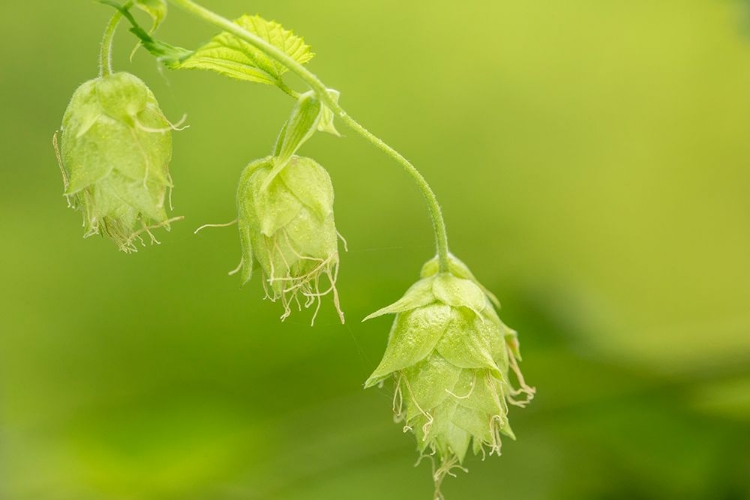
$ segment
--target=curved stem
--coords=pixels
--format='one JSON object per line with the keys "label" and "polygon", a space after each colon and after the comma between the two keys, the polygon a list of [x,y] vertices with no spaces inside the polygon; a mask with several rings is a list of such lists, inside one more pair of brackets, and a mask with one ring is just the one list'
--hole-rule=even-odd
{"label": "curved stem", "polygon": [[447,272],[449,254],[446,227],[439,204],[435,195],[428,183],[418,170],[403,156],[353,119],[346,112],[330,95],[327,88],[319,78],[284,52],[266,41],[229,20],[213,12],[190,0],[169,0],[198,18],[208,23],[232,34],[252,45],[269,57],[281,63],[298,76],[315,92],[319,99],[353,130],[398,162],[414,180],[426,199],[434,230],[439,261],[440,271]]}
{"label": "curved stem", "polygon": [[446,228],[441,209],[435,194],[424,177],[417,168],[397,151],[376,136],[348,115],[338,104],[333,110],[348,126],[399,163],[413,179],[425,197],[431,217],[439,262],[440,272],[445,272],[449,271],[448,262],[449,253]]}
{"label": "curved stem", "polygon": [[112,65],[112,61],[113,39],[118,25],[123,16],[118,10],[110,20],[105,30],[101,44],[100,55],[100,77],[110,76],[113,72]]}

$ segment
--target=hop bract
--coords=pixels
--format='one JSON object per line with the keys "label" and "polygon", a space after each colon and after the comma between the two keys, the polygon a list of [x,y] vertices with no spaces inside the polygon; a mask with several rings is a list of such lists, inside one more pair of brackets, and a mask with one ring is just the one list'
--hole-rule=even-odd
{"label": "hop bract", "polygon": [[[471,446],[475,454],[486,451],[500,454],[502,434],[514,437],[508,421],[508,403],[523,405],[533,397],[534,389],[526,385],[517,364],[520,359],[516,333],[501,322],[489,298],[470,273],[458,277],[452,273],[437,273],[437,266],[429,265],[424,267],[422,279],[412,286],[399,301],[371,315],[367,319],[390,313],[396,314],[386,351],[380,364],[367,381],[365,387],[371,387],[391,376],[395,378],[394,410],[397,420],[405,422],[405,429],[415,432],[420,452],[424,455],[436,455],[440,463],[434,473],[438,497],[440,482],[452,467],[460,466]],[[460,271],[467,268],[455,258],[450,267]],[[510,372],[514,372],[516,389],[510,379]]]}
{"label": "hop bract", "polygon": [[59,155],[69,205],[82,211],[85,237],[98,234],[109,236],[123,252],[136,251],[135,243],[145,231],[153,238],[149,229],[169,226],[170,221],[166,212],[165,201],[172,184],[168,169],[171,158],[171,131],[173,127],[163,115],[152,92],[139,78],[127,73],[116,73],[86,82],[77,89],[64,115],[61,131]]}
{"label": "hop bract", "polygon": [[301,308],[316,304],[316,315],[320,306],[322,297],[330,293],[342,322],[343,318],[339,305],[336,284],[339,263],[338,236],[335,226],[333,210],[334,192],[328,172],[312,159],[292,155],[280,173],[273,175],[274,157],[268,157],[252,163],[243,172],[237,193],[238,220],[242,249],[241,271],[243,283],[250,279],[254,262],[259,264],[267,297],[273,301],[280,300],[285,308],[281,319],[288,317],[294,304]]}

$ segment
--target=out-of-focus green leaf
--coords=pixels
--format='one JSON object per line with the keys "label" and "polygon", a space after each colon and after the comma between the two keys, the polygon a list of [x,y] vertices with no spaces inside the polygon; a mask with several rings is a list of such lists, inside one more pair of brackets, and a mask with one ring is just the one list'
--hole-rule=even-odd
{"label": "out-of-focus green leaf", "polygon": [[153,26],[151,32],[155,31],[165,18],[167,14],[167,4],[165,0],[135,0],[135,5],[142,10],[148,13],[153,18]]}

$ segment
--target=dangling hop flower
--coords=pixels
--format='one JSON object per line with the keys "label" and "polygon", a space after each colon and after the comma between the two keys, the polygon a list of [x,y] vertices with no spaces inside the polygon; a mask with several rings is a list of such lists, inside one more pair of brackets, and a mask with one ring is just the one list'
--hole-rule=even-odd
{"label": "dangling hop flower", "polygon": [[[64,115],[58,152],[65,188],[65,194],[71,207],[83,211],[84,238],[96,234],[108,235],[123,252],[136,251],[135,243],[145,231],[156,241],[149,230],[159,227],[169,228],[170,220],[166,214],[165,201],[172,184],[168,169],[171,158],[171,131],[174,127],[164,116],[152,92],[141,80],[129,73],[117,73],[87,81],[77,89]],[[57,133],[54,143],[57,149]]]}
{"label": "dangling hop flower", "polygon": [[339,262],[338,239],[333,212],[334,193],[330,177],[324,168],[309,158],[292,156],[278,173],[274,172],[275,158],[271,156],[251,163],[242,174],[237,194],[238,222],[242,249],[241,276],[244,284],[251,278],[254,261],[260,266],[266,297],[273,301],[280,300],[284,308],[282,320],[288,318],[295,303],[299,309],[316,305],[313,321],[320,307],[322,297],[330,293],[343,324],[344,318],[340,308],[336,284]]}
{"label": "dangling hop flower", "polygon": [[[450,272],[438,273],[438,264],[429,262],[423,269],[422,279],[412,286],[399,301],[370,315],[367,319],[387,314],[396,314],[384,357],[364,386],[371,387],[392,376],[395,381],[394,409],[396,420],[405,422],[405,429],[415,433],[421,455],[436,455],[439,464],[434,471],[437,498],[441,498],[439,488],[443,478],[454,467],[460,467],[470,447],[477,453],[501,454],[501,434],[514,438],[508,419],[508,403],[523,406],[533,398],[535,390],[526,384],[517,364],[520,359],[516,332],[505,326],[499,318],[488,296],[464,264],[452,257],[450,263]],[[515,376],[517,388],[513,386],[510,377],[511,370]]]}

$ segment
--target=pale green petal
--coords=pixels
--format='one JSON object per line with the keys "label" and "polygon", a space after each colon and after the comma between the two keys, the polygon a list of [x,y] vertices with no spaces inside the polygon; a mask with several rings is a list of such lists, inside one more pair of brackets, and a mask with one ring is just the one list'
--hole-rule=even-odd
{"label": "pale green petal", "polygon": [[241,277],[242,285],[246,283],[252,278],[253,260],[252,229],[246,220],[240,219],[238,222],[238,226],[240,237],[242,258],[241,271]]}
{"label": "pale green petal", "polygon": [[408,419],[407,424],[411,431],[414,433],[417,443],[418,450],[423,453],[431,450],[428,450],[429,445],[434,442],[433,435],[425,435],[425,426],[431,421],[432,417],[428,418],[425,414],[419,413],[415,408],[415,416]]}
{"label": "pale green petal", "polygon": [[502,340],[502,336],[492,323],[480,319],[470,311],[466,310],[462,311],[453,309],[450,323],[439,343],[436,347],[437,351],[450,362],[461,368],[472,368],[476,369],[483,368],[490,369],[495,376],[499,378],[503,376],[491,354],[496,350],[494,344]]}
{"label": "pale green petal", "polygon": [[434,441],[437,437],[445,434],[451,429],[453,416],[456,410],[456,403],[450,399],[446,399],[443,403],[427,411],[419,413],[412,419],[406,422],[413,428],[418,440],[427,444]]}
{"label": "pale green petal", "polygon": [[394,372],[414,365],[425,358],[434,350],[436,345],[445,331],[450,319],[451,311],[450,307],[439,304],[434,304],[418,308],[412,311],[398,314],[394,323],[387,348],[381,363],[365,383],[365,387],[369,387],[378,383],[385,377]]}
{"label": "pale green petal", "polygon": [[454,391],[457,397],[459,405],[468,408],[480,411],[489,415],[503,415],[507,410],[507,404],[505,403],[502,383],[485,369],[479,370],[468,370],[463,370],[462,377],[456,385]]}
{"label": "pale green petal", "polygon": [[134,117],[146,108],[149,92],[148,88],[145,83],[133,75],[128,73],[121,72],[99,79],[96,87],[100,105],[105,113],[114,119],[131,124]]}
{"label": "pale green petal", "polygon": [[110,185],[112,196],[116,197],[122,203],[134,208],[138,212],[158,223],[167,220],[164,203],[165,190],[158,188],[150,189],[151,185],[144,188],[143,181],[136,181],[123,176],[117,172],[114,172],[99,184]]}
{"label": "pale green petal", "polygon": [[516,437],[508,421],[501,428],[500,426],[500,431],[511,439],[516,440]]}
{"label": "pale green petal", "polygon": [[396,302],[377,311],[366,317],[364,321],[387,314],[395,314],[407,311],[430,304],[435,302],[435,297],[432,291],[432,278],[427,278],[419,281],[409,288],[403,297]]}
{"label": "pale green petal", "polygon": [[265,177],[270,174],[268,170],[264,169],[255,172],[252,176],[252,180],[249,184],[250,191],[249,196],[253,205],[258,218],[258,229],[263,235],[270,237],[294,219],[302,209],[302,204],[292,192],[277,178],[273,180],[265,187]]}
{"label": "pale green petal", "polygon": [[412,367],[404,369],[403,374],[408,384],[407,390],[410,398],[420,407],[424,409],[430,409],[442,403],[450,394],[458,380],[462,370],[450,363],[439,354],[435,353],[427,359]]}
{"label": "pale green petal", "polygon": [[293,156],[280,174],[281,179],[286,186],[298,199],[302,203],[313,210],[320,220],[324,220],[333,212],[334,192],[330,177],[327,171],[312,159],[297,156]]}
{"label": "pale green petal", "polygon": [[338,236],[336,232],[334,217],[332,212],[325,220],[321,220],[308,209],[304,207],[298,214],[285,228],[285,236],[280,238],[279,245],[291,245],[294,253],[314,259],[319,263],[338,251]]}
{"label": "pale green petal", "polygon": [[[116,166],[118,153],[123,150],[122,145],[112,148],[111,144],[121,144],[120,134],[130,135],[127,127],[107,117],[103,117],[88,128],[85,134],[79,136],[74,129],[68,128],[64,129],[61,141],[62,157],[66,169],[69,173],[69,183],[65,195],[72,195],[101,180],[108,176]],[[128,154],[131,149],[127,148]]]}
{"label": "pale green petal", "polygon": [[486,306],[487,302],[485,295],[478,286],[469,280],[458,278],[449,274],[439,274],[433,278],[433,292],[436,298],[444,303],[454,307],[465,307],[470,309],[478,315],[483,311]]}
{"label": "pale green petal", "polygon": [[510,351],[517,361],[522,361],[520,350],[520,346],[517,335],[517,332],[507,327],[503,329],[506,343]]}
{"label": "pale green petal", "polygon": [[464,430],[472,435],[475,441],[492,442],[492,434],[491,417],[489,414],[476,410],[464,407],[459,405],[455,410],[452,421],[455,425]]}
{"label": "pale green petal", "polygon": [[454,455],[458,458],[460,464],[463,462],[468,451],[472,436],[469,432],[454,424],[458,415],[458,408],[453,416],[452,421],[441,435],[436,437],[437,447],[441,456],[446,457]]}
{"label": "pale green petal", "polygon": [[98,99],[96,88],[98,79],[87,81],[78,88],[71,99],[71,101],[63,117],[62,132],[74,136],[82,136],[99,118],[103,112]]}
{"label": "pale green petal", "polygon": [[[470,280],[480,287],[490,300],[496,307],[500,308],[500,304],[496,296],[483,286],[473,274],[466,264],[453,255],[449,253],[449,269],[450,273],[457,277]],[[439,272],[439,260],[437,256],[425,263],[421,271],[421,277],[424,278],[435,275]]]}

